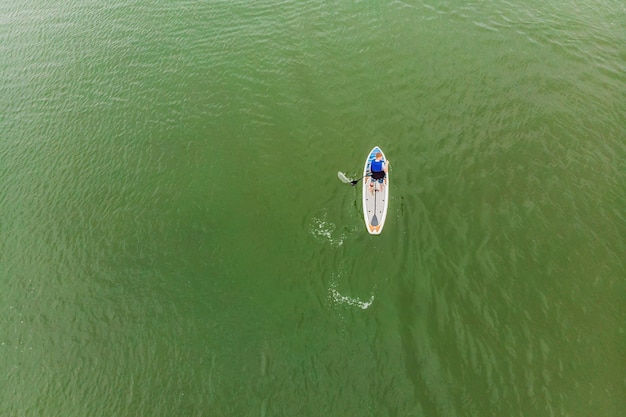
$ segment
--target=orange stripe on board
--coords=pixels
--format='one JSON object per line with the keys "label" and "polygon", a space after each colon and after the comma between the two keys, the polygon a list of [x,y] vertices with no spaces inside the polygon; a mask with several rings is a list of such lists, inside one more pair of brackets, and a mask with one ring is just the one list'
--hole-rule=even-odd
{"label": "orange stripe on board", "polygon": [[369,225],[370,230],[371,232],[375,232],[379,231],[380,227],[380,225],[376,226]]}

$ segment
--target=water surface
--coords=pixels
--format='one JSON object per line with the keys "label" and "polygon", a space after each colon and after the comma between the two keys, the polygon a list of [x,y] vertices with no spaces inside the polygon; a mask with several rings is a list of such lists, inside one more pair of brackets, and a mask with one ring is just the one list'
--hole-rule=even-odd
{"label": "water surface", "polygon": [[[361,2],[125,1],[30,1],[0,5],[0,369],[5,376],[0,393],[0,415],[18,416],[619,416],[624,410],[626,203],[626,9],[621,1],[478,2],[392,1]],[[359,189],[339,182],[337,170],[357,178],[365,156],[377,144],[390,159],[393,179],[389,214],[382,236],[368,236],[362,221]]]}

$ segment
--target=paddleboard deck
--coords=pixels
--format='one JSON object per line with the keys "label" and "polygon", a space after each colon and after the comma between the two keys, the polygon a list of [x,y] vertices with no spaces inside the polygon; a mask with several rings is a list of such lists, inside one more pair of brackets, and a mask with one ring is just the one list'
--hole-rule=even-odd
{"label": "paddleboard deck", "polygon": [[364,167],[363,176],[367,176],[363,179],[362,192],[363,210],[366,227],[369,233],[373,235],[379,235],[382,231],[386,218],[388,206],[389,186],[389,173],[388,171],[382,183],[372,179],[370,175],[370,166],[376,155],[379,152],[383,154],[383,161],[386,161],[386,157],[380,148],[376,145],[369,153],[366,159]]}

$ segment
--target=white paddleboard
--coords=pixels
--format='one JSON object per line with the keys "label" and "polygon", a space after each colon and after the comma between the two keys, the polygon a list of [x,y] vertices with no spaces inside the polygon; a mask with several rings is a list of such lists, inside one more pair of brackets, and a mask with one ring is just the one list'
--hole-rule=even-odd
{"label": "white paddleboard", "polygon": [[366,159],[363,174],[365,177],[363,181],[362,195],[364,219],[368,232],[373,235],[377,235],[382,232],[386,217],[388,207],[389,185],[389,171],[381,183],[369,176],[371,163],[375,160],[375,155],[379,152],[383,154],[383,161],[387,161],[385,155],[377,145],[369,153]]}

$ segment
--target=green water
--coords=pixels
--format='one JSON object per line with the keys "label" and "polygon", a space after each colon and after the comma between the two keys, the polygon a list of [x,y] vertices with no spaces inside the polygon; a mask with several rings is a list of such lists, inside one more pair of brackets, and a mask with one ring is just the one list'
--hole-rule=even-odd
{"label": "green water", "polygon": [[[159,1],[27,0],[0,4],[0,373],[0,416],[498,416],[621,417],[626,409],[626,53],[626,8],[620,0],[478,1]],[[380,145],[391,162],[390,209],[382,236],[368,236],[361,215],[360,189],[338,181],[337,170],[356,178],[372,146]]]}

